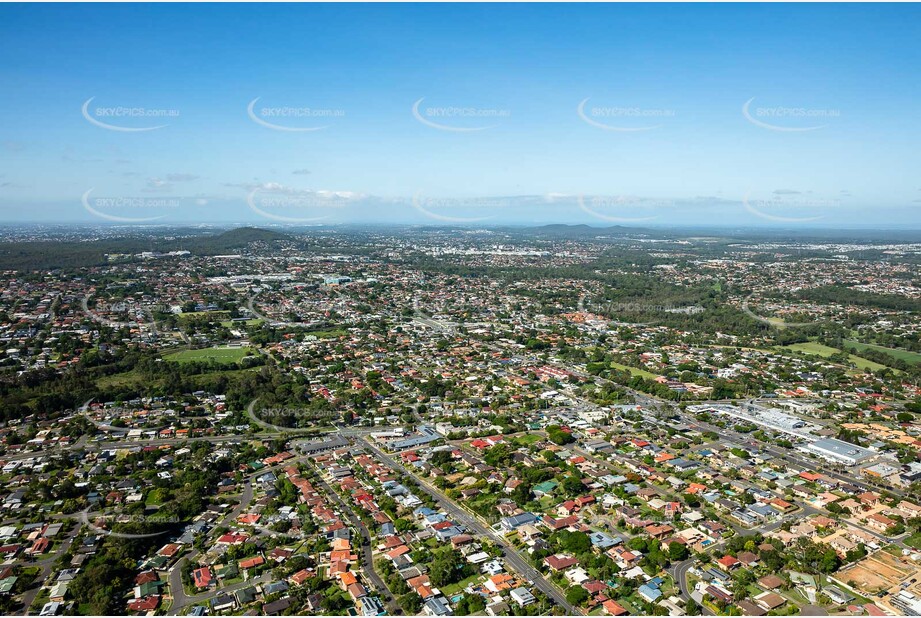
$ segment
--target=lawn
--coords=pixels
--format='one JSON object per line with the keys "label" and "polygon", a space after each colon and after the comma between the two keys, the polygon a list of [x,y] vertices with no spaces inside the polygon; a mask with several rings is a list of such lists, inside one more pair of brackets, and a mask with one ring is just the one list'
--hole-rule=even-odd
{"label": "lawn", "polygon": [[[870,371],[877,371],[888,368],[884,365],[855,355],[849,355],[848,357],[850,362],[854,363],[858,368]],[[895,373],[901,373],[898,369],[890,369]]]}
{"label": "lawn", "polygon": [[[96,380],[96,386],[101,390],[127,388],[138,388],[158,386],[164,384],[162,379],[151,380],[135,370],[101,377]],[[208,390],[220,375],[231,379],[246,372],[258,371],[259,367],[237,369],[228,364],[228,369],[188,377],[196,387]]]}
{"label": "lawn", "polygon": [[152,491],[148,493],[145,499],[145,506],[150,507],[159,507],[163,505],[164,501],[161,494],[156,491]]}
{"label": "lawn", "polygon": [[[48,588],[42,588],[33,600],[29,609],[29,613],[37,615],[48,601],[49,603],[50,591]],[[93,612],[88,612],[84,615],[90,615]]]}
{"label": "lawn", "polygon": [[[842,352],[841,350],[815,342],[806,342],[782,346],[782,349],[801,352],[826,358]],[[848,356],[849,361],[859,368],[864,370],[875,371],[887,368],[884,365],[853,355]]]}
{"label": "lawn", "polygon": [[223,321],[230,317],[230,312],[225,310],[214,310],[212,311],[207,311],[184,313],[180,313],[177,317],[179,321],[186,322],[192,320],[199,320],[204,319],[212,321]]}
{"label": "lawn", "polygon": [[921,549],[921,532],[918,532],[904,539],[904,543],[909,546],[916,549]]}
{"label": "lawn", "polygon": [[921,354],[904,349],[894,348],[889,348],[872,344],[868,344],[846,339],[845,343],[855,348],[859,351],[867,350],[867,349],[887,354],[897,359],[910,363],[921,363]]}
{"label": "lawn", "polygon": [[477,573],[458,582],[446,585],[440,589],[445,596],[450,596],[461,592],[468,586],[478,582],[483,577],[482,574]]}
{"label": "lawn", "polygon": [[611,368],[617,369],[630,372],[633,375],[638,375],[645,378],[651,379],[655,379],[659,377],[657,375],[645,370],[632,367],[620,363],[614,362],[610,363]]}
{"label": "lawn", "polygon": [[517,446],[529,446],[541,440],[543,438],[539,435],[535,434],[524,434],[513,437],[510,441]]}
{"label": "lawn", "polygon": [[841,350],[815,342],[807,342],[803,343],[799,343],[782,346],[786,349],[812,354],[824,357],[828,357],[841,352]]}
{"label": "lawn", "polygon": [[337,338],[349,334],[343,329],[334,329],[330,330],[305,331],[304,335],[309,336],[314,336],[320,339],[331,338]]}
{"label": "lawn", "polygon": [[96,382],[97,387],[101,389],[112,388],[119,388],[142,383],[144,379],[138,371],[134,370],[126,372],[100,377]]}
{"label": "lawn", "polygon": [[644,606],[640,603],[635,604],[632,602],[625,598],[618,598],[617,602],[628,611],[629,615],[642,615],[642,612],[638,611],[637,608],[641,608]]}
{"label": "lawn", "polygon": [[255,326],[263,323],[263,319],[250,319],[240,322],[236,322],[228,320],[221,322],[221,326],[228,328],[244,326],[244,327]]}
{"label": "lawn", "polygon": [[254,348],[248,347],[212,347],[214,348],[194,349],[185,350],[168,354],[164,356],[164,360],[181,363],[196,362],[207,362],[213,360],[219,363],[226,364],[239,364],[245,357],[255,353]]}

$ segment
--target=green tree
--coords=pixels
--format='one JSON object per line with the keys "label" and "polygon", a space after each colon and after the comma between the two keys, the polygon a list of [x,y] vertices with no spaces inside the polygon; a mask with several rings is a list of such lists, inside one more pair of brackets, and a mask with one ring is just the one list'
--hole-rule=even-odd
{"label": "green tree", "polygon": [[689,551],[685,544],[674,541],[669,544],[668,549],[669,558],[673,561],[682,561],[687,559],[689,555]]}
{"label": "green tree", "polygon": [[418,615],[422,608],[423,602],[422,598],[415,592],[410,592],[398,598],[398,603],[406,615]]}
{"label": "green tree", "polygon": [[582,586],[571,586],[566,592],[566,598],[569,603],[575,606],[580,606],[589,599],[589,594]]}

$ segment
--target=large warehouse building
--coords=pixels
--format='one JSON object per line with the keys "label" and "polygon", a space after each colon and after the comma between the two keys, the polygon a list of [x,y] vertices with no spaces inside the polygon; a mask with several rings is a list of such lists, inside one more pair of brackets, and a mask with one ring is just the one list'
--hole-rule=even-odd
{"label": "large warehouse building", "polygon": [[832,461],[849,465],[855,465],[876,455],[875,452],[855,445],[847,442],[835,439],[822,439],[808,445],[806,450]]}

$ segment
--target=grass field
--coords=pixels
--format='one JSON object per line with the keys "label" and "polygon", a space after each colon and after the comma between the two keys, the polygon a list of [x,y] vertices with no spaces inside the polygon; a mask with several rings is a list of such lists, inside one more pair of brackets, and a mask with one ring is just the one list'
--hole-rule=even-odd
{"label": "grass field", "polygon": [[529,446],[541,440],[543,438],[539,435],[535,434],[524,434],[513,437],[510,441],[516,445],[523,446]]}
{"label": "grass field", "polygon": [[842,351],[838,349],[814,342],[807,342],[803,343],[799,343],[782,346],[786,349],[812,354],[824,357],[829,357]]}
{"label": "grass field", "polygon": [[[95,381],[96,385],[100,390],[115,389],[143,389],[149,387],[163,386],[163,379],[151,379],[132,369],[132,371],[101,377]],[[206,390],[210,389],[217,379],[222,376],[230,379],[248,372],[258,371],[260,367],[255,367],[242,369],[234,368],[234,365],[227,364],[228,369],[210,372],[205,374],[188,376],[194,386]]]}
{"label": "grass field", "polygon": [[[841,350],[815,342],[806,342],[782,346],[782,349],[791,350],[819,356],[826,358],[841,352]],[[887,368],[883,365],[854,355],[849,355],[848,360],[860,369],[872,371],[876,371]]]}
{"label": "grass field", "polygon": [[846,339],[845,343],[855,348],[859,351],[867,349],[885,353],[897,359],[910,363],[921,363],[921,354],[907,350],[895,348],[889,348],[872,344],[868,344]]}
{"label": "grass field", "polygon": [[138,371],[130,371],[102,377],[96,380],[96,384],[98,388],[119,388],[141,383],[144,379]]}
{"label": "grass field", "polygon": [[211,360],[224,364],[238,364],[247,356],[254,354],[255,350],[250,347],[212,347],[214,348],[194,349],[186,350],[172,353],[164,356],[164,360],[181,363],[196,362],[207,362]]}
{"label": "grass field", "polygon": [[228,320],[221,322],[221,326],[228,328],[237,327],[244,327],[255,326],[260,324],[264,321],[260,319],[250,319],[243,322],[236,322]]}
{"label": "grass field", "polygon": [[633,375],[638,375],[645,378],[651,379],[655,379],[659,376],[643,369],[634,368],[620,363],[614,362],[610,362],[611,368],[628,371]]}
{"label": "grass field", "polygon": [[344,336],[348,334],[344,329],[332,329],[330,330],[306,331],[304,335],[314,336],[320,339],[333,338]]}
{"label": "grass field", "polygon": [[206,311],[185,313],[181,313],[177,316],[179,321],[184,321],[205,319],[212,321],[220,321],[228,319],[230,316],[230,312],[225,310],[215,310],[211,311]]}

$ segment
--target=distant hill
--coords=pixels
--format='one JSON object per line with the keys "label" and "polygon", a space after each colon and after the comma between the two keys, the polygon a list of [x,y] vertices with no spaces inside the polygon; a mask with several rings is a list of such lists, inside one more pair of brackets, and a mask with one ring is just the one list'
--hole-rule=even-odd
{"label": "distant hill", "polygon": [[237,251],[243,249],[252,243],[267,243],[295,240],[289,235],[253,227],[243,227],[216,234],[191,234],[165,239],[150,237],[109,238],[90,242],[56,241],[0,242],[0,269],[12,269],[24,271],[91,267],[107,263],[106,254],[135,254],[147,251],[166,252],[177,250],[187,250],[197,255],[215,255]]}
{"label": "distant hill", "polygon": [[194,239],[194,243],[184,242],[185,248],[197,254],[205,255],[226,252],[232,250],[244,248],[254,242],[271,242],[293,240],[291,236],[282,233],[251,227],[243,227],[224,232],[214,236],[203,236]]}
{"label": "distant hill", "polygon": [[548,225],[520,228],[509,228],[504,231],[526,235],[560,238],[592,238],[600,236],[619,236],[646,232],[645,228],[633,227],[627,227],[618,225],[603,227],[597,227],[584,224],[546,224]]}

